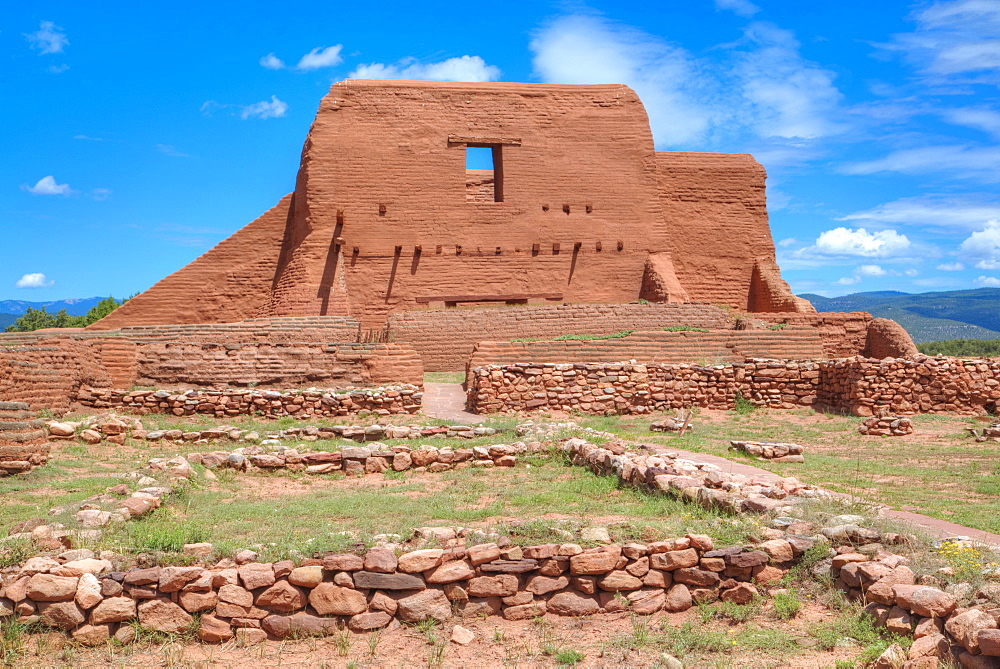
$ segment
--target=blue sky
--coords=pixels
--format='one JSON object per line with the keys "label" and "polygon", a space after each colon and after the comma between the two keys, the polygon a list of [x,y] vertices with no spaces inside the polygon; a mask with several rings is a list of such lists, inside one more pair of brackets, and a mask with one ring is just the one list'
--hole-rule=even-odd
{"label": "blue sky", "polygon": [[347,3],[325,1],[276,4],[269,2],[9,2],[0,18],[0,222],[4,244],[0,264],[0,299],[41,300],[139,292],[179,268],[260,214],[293,188],[302,144],[318,104],[332,82],[349,77],[629,84],[646,103],[659,150],[751,152],[767,167],[771,224],[784,274],[795,291],[834,295],[871,290],[929,291],[1000,285],[1000,0],[792,2],[788,0],[682,0],[653,3],[566,2],[448,3]]}

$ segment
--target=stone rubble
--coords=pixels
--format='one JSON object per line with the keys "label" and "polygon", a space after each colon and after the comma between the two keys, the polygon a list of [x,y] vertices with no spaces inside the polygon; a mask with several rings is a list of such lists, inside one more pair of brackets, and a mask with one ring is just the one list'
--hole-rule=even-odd
{"label": "stone rubble", "polygon": [[874,436],[903,436],[912,434],[913,430],[912,422],[910,418],[899,416],[874,416],[865,420],[858,429],[859,433],[863,435]]}
{"label": "stone rubble", "polygon": [[792,443],[740,441],[732,440],[730,444],[730,450],[739,451],[762,460],[770,460],[778,462],[789,462],[800,463],[804,462],[804,446]]}

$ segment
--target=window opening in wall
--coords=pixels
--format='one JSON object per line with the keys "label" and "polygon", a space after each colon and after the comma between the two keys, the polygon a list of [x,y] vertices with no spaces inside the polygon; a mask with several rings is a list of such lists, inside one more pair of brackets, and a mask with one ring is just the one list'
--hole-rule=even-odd
{"label": "window opening in wall", "polygon": [[466,148],[466,199],[470,202],[503,202],[503,193],[502,146],[498,144],[494,145],[484,144],[468,144]]}

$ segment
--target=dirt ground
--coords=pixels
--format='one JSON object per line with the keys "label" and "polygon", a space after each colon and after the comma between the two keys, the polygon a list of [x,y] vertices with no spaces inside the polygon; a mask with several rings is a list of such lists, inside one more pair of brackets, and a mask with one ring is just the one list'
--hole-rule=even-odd
{"label": "dirt ground", "polygon": [[[624,613],[569,619],[551,615],[529,621],[508,621],[498,617],[447,622],[427,633],[416,627],[398,626],[375,635],[347,633],[343,636],[267,642],[243,648],[234,642],[218,645],[176,641],[126,649],[86,649],[74,646],[61,635],[52,634],[32,639],[41,645],[40,653],[30,649],[18,666],[135,667],[203,667],[238,668],[254,662],[257,666],[386,668],[435,667],[450,669],[470,669],[488,667],[540,667],[573,666],[559,663],[559,651],[574,650],[584,656],[576,666],[585,669],[603,667],[660,667],[664,647],[654,639],[661,625],[703,624],[695,610],[680,614],[659,613],[646,618],[633,618]],[[676,654],[686,667],[827,668],[857,655],[857,646],[825,651],[805,632],[808,626],[834,617],[827,609],[815,604],[807,606],[792,621],[750,621],[766,629],[780,629],[794,637],[798,650],[774,652],[758,649],[750,650],[734,646],[730,652]],[[476,634],[472,643],[464,647],[448,640],[455,624],[460,624]],[[651,638],[644,644],[634,644],[636,624],[648,626]],[[712,623],[724,631],[726,623]]]}

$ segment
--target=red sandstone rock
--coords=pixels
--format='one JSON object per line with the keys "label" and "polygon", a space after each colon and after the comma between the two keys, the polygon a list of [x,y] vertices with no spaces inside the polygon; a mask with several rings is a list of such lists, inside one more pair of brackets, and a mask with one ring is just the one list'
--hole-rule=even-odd
{"label": "red sandstone rock", "polygon": [[359,591],[341,587],[330,583],[321,583],[309,593],[308,600],[310,605],[321,615],[354,615],[364,612],[367,607],[367,602],[363,593]]}

